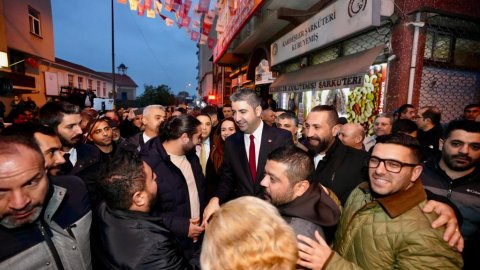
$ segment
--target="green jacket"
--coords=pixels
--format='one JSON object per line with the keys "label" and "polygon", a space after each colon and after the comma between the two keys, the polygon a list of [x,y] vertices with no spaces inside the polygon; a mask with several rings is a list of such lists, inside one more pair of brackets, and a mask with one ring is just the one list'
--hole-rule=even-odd
{"label": "green jacket", "polygon": [[428,214],[424,213],[422,209],[426,202],[426,194],[420,181],[416,181],[410,189],[382,198],[375,200],[370,192],[368,183],[362,183],[352,192],[347,201],[335,236],[334,249],[324,268],[325,269],[461,269],[463,264],[461,254],[451,249],[443,239],[444,228],[432,229],[431,222],[436,219],[437,215],[432,213]]}

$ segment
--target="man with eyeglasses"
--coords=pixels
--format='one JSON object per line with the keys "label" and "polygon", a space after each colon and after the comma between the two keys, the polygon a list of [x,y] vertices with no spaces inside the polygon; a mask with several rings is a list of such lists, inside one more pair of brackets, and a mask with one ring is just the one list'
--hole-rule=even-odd
{"label": "man with eyeglasses", "polygon": [[312,269],[394,269],[461,269],[463,262],[459,252],[451,248],[447,242],[443,240],[444,226],[437,228],[432,228],[431,222],[439,216],[435,213],[425,213],[422,209],[428,200],[423,186],[419,178],[422,171],[421,160],[421,147],[415,139],[405,134],[394,134],[378,137],[368,162],[369,176],[370,181],[360,184],[350,195],[345,205],[335,237],[333,250],[317,235],[317,242],[303,236],[299,236],[299,240],[306,242],[299,244],[300,256],[300,265]]}

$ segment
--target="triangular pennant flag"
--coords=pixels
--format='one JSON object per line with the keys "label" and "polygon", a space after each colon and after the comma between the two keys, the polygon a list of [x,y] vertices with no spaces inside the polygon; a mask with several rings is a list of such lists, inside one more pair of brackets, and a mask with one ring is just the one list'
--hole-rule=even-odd
{"label": "triangular pennant flag", "polygon": [[199,20],[193,20],[192,23],[192,29],[200,29],[200,24],[201,24]]}
{"label": "triangular pennant flag", "polygon": [[129,0],[130,8],[130,10],[135,11],[137,10],[138,4],[138,0]]}
{"label": "triangular pennant flag", "polygon": [[144,10],[145,12],[144,5],[145,4],[138,4],[138,15],[140,16],[144,16]]}
{"label": "triangular pennant flag", "polygon": [[148,9],[147,12],[147,17],[149,18],[153,18],[157,17],[155,15],[155,10],[151,9]]}
{"label": "triangular pennant flag", "polygon": [[148,10],[152,8],[152,0],[145,0],[144,3],[145,8],[147,11],[148,13]]}
{"label": "triangular pennant flag", "polygon": [[182,7],[182,17],[184,17],[188,16],[189,10],[190,12],[191,4],[192,4],[191,0],[185,0],[185,1]]}
{"label": "triangular pennant flag", "polygon": [[124,4],[126,4],[127,0],[117,0],[117,3]]}
{"label": "triangular pennant flag", "polygon": [[166,11],[171,12],[172,12],[173,8],[173,0],[165,0],[165,4],[164,7]]}
{"label": "triangular pennant flag", "polygon": [[182,5],[182,0],[174,0],[174,4]]}
{"label": "triangular pennant flag", "polygon": [[173,26],[174,22],[173,20],[167,17],[165,20],[166,25],[169,26]]}
{"label": "triangular pennant flag", "polygon": [[165,15],[161,14],[159,14],[160,18],[164,20],[168,19],[167,18]]}
{"label": "triangular pennant flag", "polygon": [[207,43],[208,37],[207,35],[203,34],[201,34],[200,39],[200,45],[203,45]]}
{"label": "triangular pennant flag", "polygon": [[154,2],[155,10],[156,13],[159,14],[161,13],[163,6],[162,2],[159,0],[158,0]]}
{"label": "triangular pennant flag", "polygon": [[210,4],[210,0],[199,0],[198,7],[199,12],[203,13],[207,13],[209,9]]}
{"label": "triangular pennant flag", "polygon": [[192,30],[191,31],[191,40],[197,42],[198,40],[199,32]]}
{"label": "triangular pennant flag", "polygon": [[214,38],[209,37],[208,40],[208,48],[211,49],[215,46],[216,39]]}

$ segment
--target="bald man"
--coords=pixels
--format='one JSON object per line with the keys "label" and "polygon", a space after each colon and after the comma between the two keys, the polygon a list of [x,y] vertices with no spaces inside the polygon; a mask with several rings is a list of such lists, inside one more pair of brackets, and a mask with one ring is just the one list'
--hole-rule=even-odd
{"label": "bald man", "polygon": [[338,134],[339,139],[341,140],[344,145],[352,147],[361,150],[363,150],[363,141],[365,137],[365,133],[364,129],[360,124],[354,123],[348,123],[343,125],[342,126]]}

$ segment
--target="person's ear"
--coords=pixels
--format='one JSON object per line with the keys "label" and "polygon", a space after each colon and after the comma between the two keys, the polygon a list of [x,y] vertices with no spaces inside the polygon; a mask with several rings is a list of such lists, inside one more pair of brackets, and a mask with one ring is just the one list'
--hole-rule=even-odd
{"label": "person's ear", "polygon": [[445,141],[444,139],[439,139],[439,150],[442,151],[443,151],[443,148]]}
{"label": "person's ear", "polygon": [[296,183],[294,187],[294,195],[296,195],[296,197],[302,196],[308,189],[310,185],[310,184],[308,180],[303,180],[301,181]]}
{"label": "person's ear", "polygon": [[414,167],[412,173],[411,181],[412,183],[418,180],[420,176],[423,169],[422,165],[418,165]]}
{"label": "person's ear", "polygon": [[262,113],[262,111],[263,111],[261,106],[259,104],[255,109],[255,113],[257,117],[261,117]]}
{"label": "person's ear", "polygon": [[339,133],[341,126],[340,124],[337,124],[332,127],[332,132],[333,136],[337,136],[338,132]]}
{"label": "person's ear", "polygon": [[139,207],[144,206],[147,202],[147,198],[145,192],[141,191],[138,191],[134,193],[132,202],[135,206]]}

